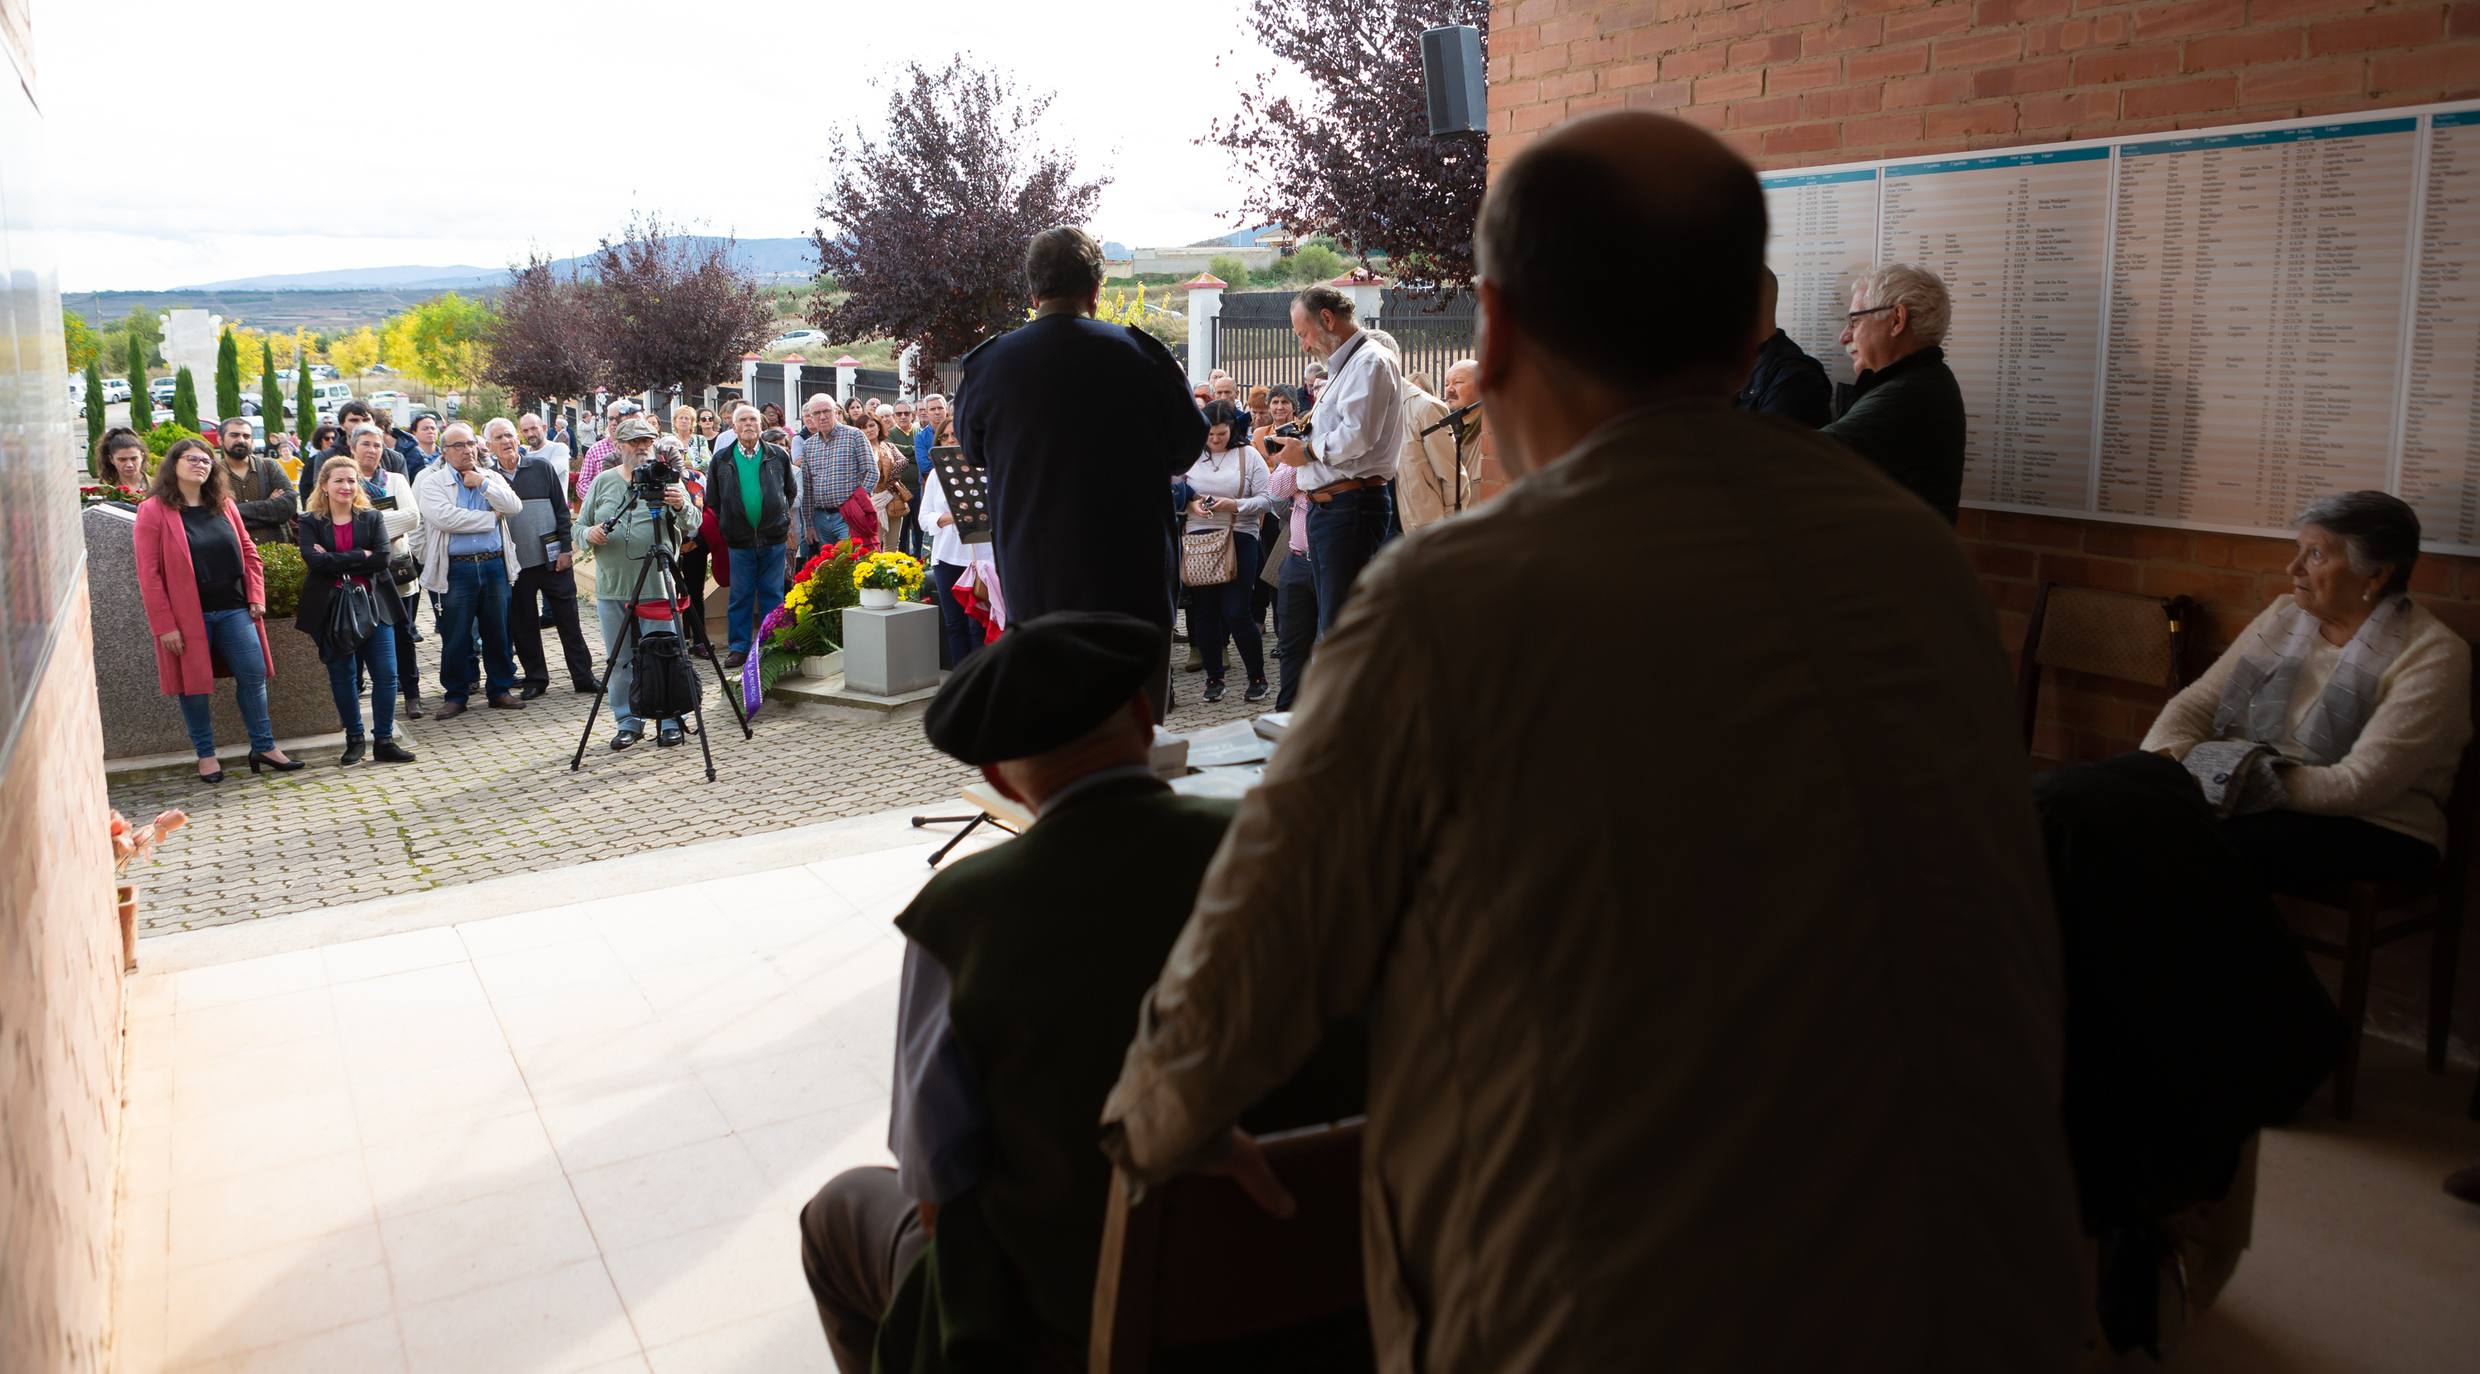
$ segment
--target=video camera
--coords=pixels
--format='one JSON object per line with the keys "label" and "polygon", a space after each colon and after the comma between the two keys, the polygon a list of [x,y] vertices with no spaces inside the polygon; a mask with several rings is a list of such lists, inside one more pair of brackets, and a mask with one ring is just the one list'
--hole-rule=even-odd
{"label": "video camera", "polygon": [[632,479],[632,489],[638,499],[650,505],[661,504],[666,488],[685,481],[685,475],[678,457],[678,450],[658,449],[637,463]]}

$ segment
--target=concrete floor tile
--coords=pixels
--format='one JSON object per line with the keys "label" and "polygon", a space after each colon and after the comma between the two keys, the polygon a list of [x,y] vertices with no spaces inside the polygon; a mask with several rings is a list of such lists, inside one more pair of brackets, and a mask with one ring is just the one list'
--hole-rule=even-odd
{"label": "concrete floor tile", "polygon": [[417,1374],[540,1374],[546,1371],[571,1371],[639,1356],[638,1340],[602,1262],[588,1261],[433,1302],[405,1306],[399,1314],[411,1367]]}
{"label": "concrete floor tile", "polygon": [[893,1156],[888,1147],[889,1106],[884,1099],[850,1103],[829,1110],[736,1134],[776,1191],[794,1198],[792,1212],[837,1172],[850,1167],[893,1164]]}
{"label": "concrete floor tile", "polygon": [[409,1368],[396,1320],[392,1314],[184,1368],[175,1374],[340,1374],[403,1374]]}
{"label": "concrete floor tile", "polygon": [[171,1182],[177,1188],[297,1161],[331,1156],[359,1148],[361,1138],[350,1095],[339,1091],[241,1107],[187,1120],[174,1129],[171,1154]]}
{"label": "concrete floor tile", "polygon": [[344,1091],[349,1077],[338,1038],[331,1035],[238,1052],[175,1073],[173,1081],[173,1120],[176,1127],[206,1116]]}
{"label": "concrete floor tile", "polygon": [[297,951],[184,971],[173,976],[176,1013],[320,987],[328,981],[324,962],[316,951]]}
{"label": "concrete floor tile", "polygon": [[611,1034],[657,1022],[657,1014],[632,982],[576,986],[494,1004],[505,1040],[513,1047],[527,1047],[587,1034]]}
{"label": "concrete floor tile", "polygon": [[731,1129],[702,1087],[685,1073],[680,1077],[646,1082],[610,1092],[538,1099],[537,1109],[564,1168],[573,1173],[728,1135]]}
{"label": "concrete floor tile", "polygon": [[[471,954],[477,958],[593,938],[597,935],[584,911],[574,906],[518,914],[462,924],[455,928]],[[583,862],[584,856],[570,854],[568,862]]]}
{"label": "concrete floor tile", "polygon": [[375,1143],[455,1125],[493,1120],[530,1109],[533,1100],[510,1052],[503,1046],[481,1057],[443,1065],[359,1074],[354,1079],[352,1097],[364,1141]]}
{"label": "concrete floor tile", "polygon": [[815,1306],[803,1303],[737,1321],[677,1342],[648,1349],[647,1358],[654,1374],[741,1374],[745,1371],[780,1371],[784,1374],[826,1374],[834,1368]]}
{"label": "concrete floor tile", "polygon": [[546,1178],[507,1190],[441,1206],[387,1217],[378,1224],[400,1302],[408,1305],[426,1303],[552,1271],[596,1256],[597,1246],[565,1178]]}
{"label": "concrete floor tile", "polygon": [[694,1072],[734,1130],[746,1131],[859,1103],[886,1103],[888,1096],[889,1065],[866,1066],[833,1048],[805,1048],[755,1059],[710,1062],[694,1065]]}
{"label": "concrete floor tile", "polygon": [[516,1044],[514,1051],[519,1067],[535,1097],[573,1097],[625,1089],[651,1081],[684,1076],[680,1049],[669,1027],[652,1020],[640,1024]]}
{"label": "concrete floor tile", "polygon": [[631,986],[628,971],[600,936],[474,958],[475,970],[493,1004],[580,988],[625,988]]}
{"label": "concrete floor tile", "polygon": [[[320,986],[294,992],[204,1007],[174,1016],[168,1025],[149,1033],[175,1072],[210,1064],[238,1053],[304,1039],[331,1037],[336,1033],[336,1018],[328,987]],[[141,1033],[133,1026],[133,1036]]]}
{"label": "concrete floor tile", "polygon": [[367,1221],[358,1227],[213,1263],[173,1271],[170,1278],[167,1317],[167,1363],[175,1369],[386,1317],[394,1302],[376,1228]]}
{"label": "concrete floor tile", "polygon": [[403,1134],[365,1146],[363,1153],[377,1213],[383,1219],[554,1180],[562,1176],[558,1158],[531,1104],[521,1112],[497,1119],[472,1121],[445,1128]]}
{"label": "concrete floor tile", "polygon": [[341,983],[465,961],[470,952],[454,930],[442,927],[375,937],[325,946],[322,951],[332,983]]}
{"label": "concrete floor tile", "polygon": [[361,1154],[356,1150],[324,1158],[285,1164],[217,1180],[175,1187],[170,1195],[170,1264],[175,1272],[370,1224],[375,1214]]}
{"label": "concrete floor tile", "polygon": [[700,1142],[627,1161],[572,1173],[568,1179],[601,1248],[607,1251],[628,1248],[711,1225],[740,1220],[757,1212],[768,1191],[767,1181],[741,1142],[729,1136]]}
{"label": "concrete floor tile", "polygon": [[811,1300],[798,1261],[797,1216],[790,1213],[752,1217],[605,1254],[609,1270],[640,1336],[648,1347],[672,1344],[741,1320]]}

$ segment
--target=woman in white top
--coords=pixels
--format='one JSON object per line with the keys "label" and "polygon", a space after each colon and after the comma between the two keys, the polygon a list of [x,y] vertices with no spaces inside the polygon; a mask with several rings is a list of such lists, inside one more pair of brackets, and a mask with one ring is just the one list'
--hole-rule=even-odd
{"label": "woman in white top", "polygon": [[1217,585],[1192,587],[1189,602],[1189,637],[1202,648],[1208,682],[1203,699],[1211,704],[1225,694],[1226,644],[1235,640],[1248,676],[1247,701],[1261,701],[1268,693],[1260,629],[1252,611],[1252,597],[1260,570],[1259,523],[1279,503],[1270,490],[1270,474],[1261,454],[1247,442],[1236,407],[1227,401],[1214,401],[1203,412],[1208,427],[1205,450],[1182,479],[1191,492],[1185,535],[1229,529],[1233,546],[1233,577]]}
{"label": "woman in white top", "polygon": [[925,479],[917,514],[920,527],[930,536],[930,571],[941,616],[942,634],[942,667],[953,669],[984,643],[981,625],[968,614],[954,595],[954,587],[973,561],[934,467]]}
{"label": "woman in white top", "polygon": [[[385,433],[373,424],[357,425],[349,440],[349,451],[357,464],[370,505],[382,514],[392,569],[412,571],[411,550],[416,546],[410,537],[420,529],[421,519],[405,475],[381,466],[388,446]],[[402,714],[411,719],[421,719],[418,663],[414,655],[414,608],[419,590],[418,577],[392,578],[406,613],[392,626],[396,653],[396,683],[404,702]]]}
{"label": "woman in white top", "polygon": [[2208,787],[2238,801],[2222,832],[2271,888],[2281,891],[2355,879],[2416,880],[2433,874],[2448,831],[2444,809],[2471,726],[2469,645],[2407,592],[2420,541],[2419,519],[2403,501],[2382,492],[2358,490],[2324,498],[2302,513],[2289,574],[2294,589],[2260,613],[2211,667],[2165,707],[2142,746],[2182,761]]}

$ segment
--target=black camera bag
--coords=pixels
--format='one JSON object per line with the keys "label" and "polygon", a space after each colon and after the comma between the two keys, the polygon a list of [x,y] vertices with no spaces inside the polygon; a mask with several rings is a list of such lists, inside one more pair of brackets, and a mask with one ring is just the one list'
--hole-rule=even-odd
{"label": "black camera bag", "polygon": [[641,631],[634,657],[630,707],[633,715],[643,720],[654,721],[688,716],[698,705],[699,685],[681,636],[672,630]]}

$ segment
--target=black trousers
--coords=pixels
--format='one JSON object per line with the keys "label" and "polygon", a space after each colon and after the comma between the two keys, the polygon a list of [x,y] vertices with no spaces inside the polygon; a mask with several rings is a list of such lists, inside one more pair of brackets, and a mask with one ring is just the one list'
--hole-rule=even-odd
{"label": "black trousers", "polygon": [[675,560],[679,575],[678,587],[689,599],[686,618],[691,645],[709,645],[705,616],[705,595],[709,569],[709,554],[701,543],[699,547],[682,549]]}
{"label": "black trousers", "polygon": [[414,617],[418,609],[421,593],[418,586],[412,594],[404,599],[407,615],[393,627],[397,661],[397,690],[406,701],[415,702],[420,700],[419,664],[414,655]]}
{"label": "black trousers", "polygon": [[841,1374],[868,1374],[879,1326],[904,1274],[927,1243],[913,1202],[902,1193],[895,1170],[883,1167],[849,1169],[832,1179],[801,1209],[800,1224],[803,1267],[835,1362]]}
{"label": "black trousers", "polygon": [[1305,556],[1287,551],[1280,571],[1275,609],[1275,622],[1281,663],[1280,682],[1276,697],[1276,710],[1292,710],[1311,659],[1318,628],[1318,604],[1309,560]]}
{"label": "black trousers", "polygon": [[545,608],[554,621],[571,681],[590,690],[594,680],[593,661],[580,625],[574,574],[546,564],[522,570],[513,586],[508,620],[510,637],[521,666],[521,681],[526,685],[549,686],[550,678],[545,661],[540,622]]}
{"label": "black trousers", "polygon": [[2221,823],[2222,833],[2244,861],[2276,891],[2297,891],[2329,883],[2368,880],[2418,881],[2434,873],[2441,856],[2435,847],[2412,837],[2357,818],[2277,810],[2229,818]]}
{"label": "black trousers", "polygon": [[1234,577],[1225,583],[1189,588],[1190,641],[1201,650],[1207,682],[1222,682],[1226,675],[1226,646],[1235,645],[1251,684],[1265,679],[1260,628],[1249,612],[1259,572],[1257,539],[1249,533],[1234,533]]}

